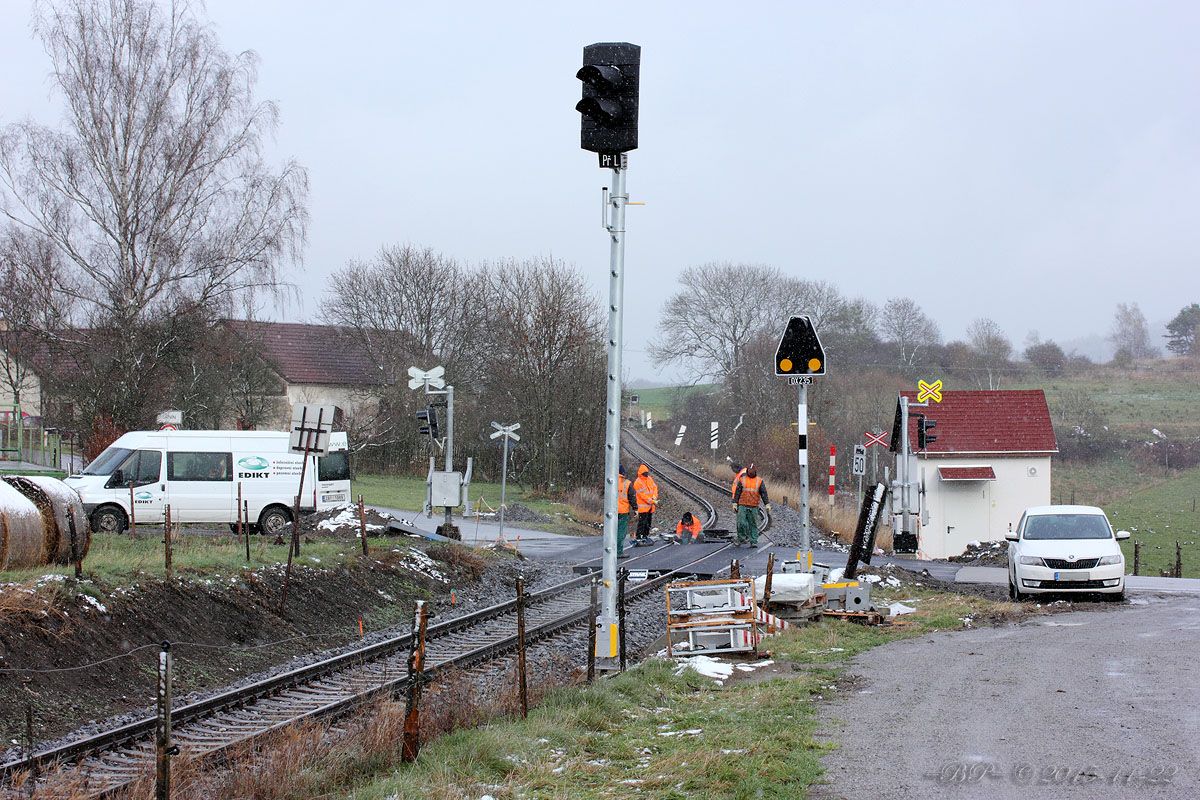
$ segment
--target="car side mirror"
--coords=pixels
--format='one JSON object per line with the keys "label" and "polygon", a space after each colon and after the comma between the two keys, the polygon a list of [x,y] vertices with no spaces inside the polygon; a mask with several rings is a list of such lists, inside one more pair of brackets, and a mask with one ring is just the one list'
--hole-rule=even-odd
{"label": "car side mirror", "polygon": [[1117,540],[1128,540],[1131,536],[1131,532],[1123,530],[1118,530],[1115,535]]}
{"label": "car side mirror", "polygon": [[1019,536],[1017,532],[1010,530],[1005,533],[1005,539],[1009,541],[1014,541],[1014,542],[1019,540]]}

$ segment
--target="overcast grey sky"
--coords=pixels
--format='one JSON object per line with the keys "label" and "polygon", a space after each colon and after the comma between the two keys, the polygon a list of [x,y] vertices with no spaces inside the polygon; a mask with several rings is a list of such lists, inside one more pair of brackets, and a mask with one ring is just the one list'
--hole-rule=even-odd
{"label": "overcast grey sky", "polygon": [[[708,260],[763,261],[805,278],[829,280],[878,302],[898,293],[914,296],[953,339],[978,315],[997,319],[1019,348],[1030,328],[1059,341],[1107,331],[1116,302],[1138,301],[1151,323],[1167,320],[1186,302],[1200,300],[1200,145],[1199,4],[1192,2],[818,2],[398,3],[208,0],[207,13],[228,50],[254,49],[261,57],[259,96],[277,101],[283,116],[276,147],[310,169],[312,226],[303,271],[304,317],[317,316],[330,272],[388,242],[418,242],[467,261],[551,253],[577,265],[606,292],[607,239],[600,226],[599,192],[608,175],[578,146],[577,69],[587,42],[626,40],[643,46],[640,148],[631,155],[630,192],[648,205],[628,211],[627,344],[633,377],[653,375],[644,348],[680,268]],[[46,56],[29,34],[27,1],[0,0],[0,123],[30,115],[55,123]]]}

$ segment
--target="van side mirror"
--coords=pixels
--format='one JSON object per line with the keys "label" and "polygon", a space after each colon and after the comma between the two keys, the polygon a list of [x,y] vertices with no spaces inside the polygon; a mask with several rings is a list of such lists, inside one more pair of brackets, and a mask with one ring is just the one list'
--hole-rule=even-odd
{"label": "van side mirror", "polygon": [[1115,535],[1117,540],[1128,540],[1131,536],[1131,532],[1123,530],[1118,530]]}

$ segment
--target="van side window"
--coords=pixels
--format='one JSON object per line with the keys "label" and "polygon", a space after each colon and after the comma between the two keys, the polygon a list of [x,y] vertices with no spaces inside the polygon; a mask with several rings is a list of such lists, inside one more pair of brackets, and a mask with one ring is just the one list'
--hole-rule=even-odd
{"label": "van side window", "polygon": [[168,456],[168,481],[232,481],[232,453],[198,452],[170,452]]}
{"label": "van side window", "polygon": [[140,486],[158,482],[161,474],[161,452],[152,450],[142,450],[137,452],[136,459],[136,469],[130,469],[126,478],[133,481],[134,486]]}

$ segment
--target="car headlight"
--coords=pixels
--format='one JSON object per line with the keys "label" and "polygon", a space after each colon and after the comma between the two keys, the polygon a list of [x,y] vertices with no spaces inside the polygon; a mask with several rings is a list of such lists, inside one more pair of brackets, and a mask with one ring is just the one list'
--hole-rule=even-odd
{"label": "car headlight", "polygon": [[1098,566],[1111,565],[1115,565],[1123,563],[1123,554],[1117,554],[1115,555],[1110,555],[1100,558],[1098,562]]}
{"label": "car headlight", "polygon": [[1044,566],[1043,558],[1039,557],[1025,556],[1019,556],[1019,564],[1023,565]]}

